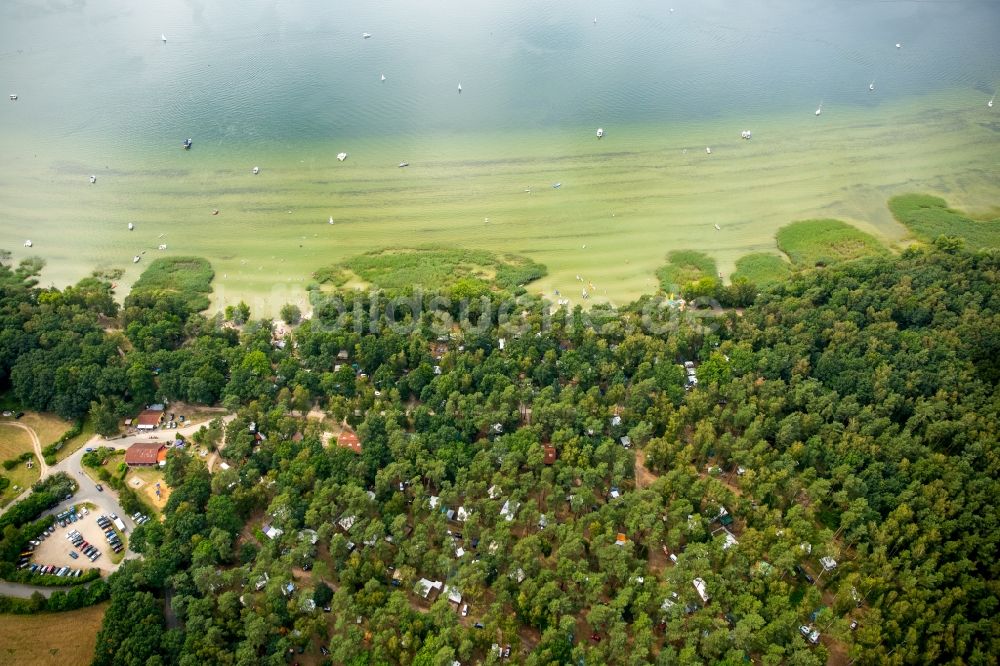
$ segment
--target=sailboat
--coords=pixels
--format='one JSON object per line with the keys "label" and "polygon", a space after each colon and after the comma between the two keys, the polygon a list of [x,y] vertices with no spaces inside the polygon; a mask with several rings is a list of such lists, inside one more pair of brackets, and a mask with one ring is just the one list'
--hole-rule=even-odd
{"label": "sailboat", "polygon": [[166,43],[167,41],[167,37],[166,39],[165,34],[161,34],[161,39],[163,43]]}
{"label": "sailboat", "polygon": [[386,76],[383,74],[381,74],[380,79],[383,83],[386,79]]}
{"label": "sailboat", "polygon": [[995,98],[995,93],[994,96],[989,100],[987,104],[988,108],[993,108],[993,106]]}
{"label": "sailboat", "polygon": [[872,93],[875,89],[875,84],[874,79],[869,85],[869,91],[872,91]]}
{"label": "sailboat", "polygon": [[462,92],[462,86],[460,82],[457,87],[458,93],[461,94]]}
{"label": "sailboat", "polygon": [[134,224],[130,222],[129,224],[128,222],[128,230],[130,231],[134,230]]}
{"label": "sailboat", "polygon": [[821,102],[815,112],[816,117],[817,116],[821,115],[822,111],[822,102]]}
{"label": "sailboat", "polygon": [[332,216],[331,215],[328,222],[331,226],[332,225],[334,224],[334,220]]}

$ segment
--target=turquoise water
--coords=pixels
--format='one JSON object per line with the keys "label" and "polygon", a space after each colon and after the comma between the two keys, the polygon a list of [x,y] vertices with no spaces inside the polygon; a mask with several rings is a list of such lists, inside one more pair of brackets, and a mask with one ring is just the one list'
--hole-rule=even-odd
{"label": "turquoise water", "polygon": [[136,3],[130,0],[77,1],[0,3],[0,81],[21,99],[0,111],[0,133],[31,137],[35,149],[88,144],[105,149],[172,145],[191,135],[201,145],[350,137],[397,141],[418,134],[512,131],[564,126],[592,127],[636,123],[694,124],[720,116],[752,118],[818,106],[873,106],[902,97],[956,89],[976,89],[987,98],[1000,83],[1000,2],[941,2],[661,0],[611,3],[497,0],[493,2],[385,0],[364,3],[241,1]]}

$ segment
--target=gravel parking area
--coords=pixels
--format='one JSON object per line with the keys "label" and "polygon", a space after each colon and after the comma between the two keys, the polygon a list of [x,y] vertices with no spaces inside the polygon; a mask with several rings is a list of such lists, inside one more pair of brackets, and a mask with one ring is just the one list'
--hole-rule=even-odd
{"label": "gravel parking area", "polygon": [[[35,554],[31,561],[38,564],[45,565],[68,566],[75,569],[82,569],[86,571],[94,567],[99,567],[105,570],[110,561],[109,557],[112,552],[102,529],[97,525],[96,521],[98,514],[93,511],[79,520],[64,527],[59,527],[58,522],[54,525],[55,533],[47,538],[35,550]],[[97,547],[101,552],[101,556],[93,563],[66,538],[67,534],[74,530],[80,532],[84,539]],[[74,559],[68,554],[71,550],[79,555],[78,559]]]}

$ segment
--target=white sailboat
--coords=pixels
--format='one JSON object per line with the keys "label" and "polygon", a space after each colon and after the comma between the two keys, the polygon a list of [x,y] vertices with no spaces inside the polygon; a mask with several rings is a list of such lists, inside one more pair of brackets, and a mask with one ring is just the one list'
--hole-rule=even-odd
{"label": "white sailboat", "polygon": [[988,108],[993,108],[993,106],[995,98],[995,93],[994,96],[989,100],[987,104]]}
{"label": "white sailboat", "polygon": [[328,224],[332,225],[334,224],[334,220],[332,216],[330,216],[328,223]]}
{"label": "white sailboat", "polygon": [[127,226],[129,231],[130,231],[134,230],[134,224],[130,222]]}
{"label": "white sailboat", "polygon": [[710,155],[711,153],[712,152],[710,147],[706,147],[706,153]]}
{"label": "white sailboat", "polygon": [[461,83],[459,83],[457,87],[458,93],[461,94],[463,89]]}
{"label": "white sailboat", "polygon": [[383,72],[383,74],[381,74],[380,79],[383,83],[386,79],[386,77]]}
{"label": "white sailboat", "polygon": [[820,116],[822,112],[822,102],[821,102],[815,112],[815,114],[816,116]]}
{"label": "white sailboat", "polygon": [[872,93],[875,89],[875,84],[874,79],[869,85],[869,91],[872,91]]}
{"label": "white sailboat", "polygon": [[163,43],[166,43],[167,41],[167,37],[166,39],[165,34],[161,34],[161,39]]}

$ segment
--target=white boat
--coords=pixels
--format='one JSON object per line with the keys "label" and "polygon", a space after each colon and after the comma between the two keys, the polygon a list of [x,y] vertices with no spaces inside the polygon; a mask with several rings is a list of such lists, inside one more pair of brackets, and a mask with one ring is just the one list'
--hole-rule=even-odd
{"label": "white boat", "polygon": [[596,16],[593,20],[593,22],[596,26],[597,22],[597,20]]}
{"label": "white boat", "polygon": [[363,39],[368,39],[372,37],[371,33],[365,32],[364,31],[362,35]]}
{"label": "white boat", "polygon": [[994,101],[995,99],[995,94],[988,102],[987,104],[988,108],[993,108]]}
{"label": "white boat", "polygon": [[603,137],[604,135],[604,129],[599,127],[596,131],[596,135],[599,139]]}
{"label": "white boat", "polygon": [[721,229],[720,225],[716,223],[715,225],[714,223],[714,227],[717,231],[721,230]]}
{"label": "white boat", "polygon": [[133,258],[133,263],[137,263],[139,262],[141,257],[139,255],[135,255]]}
{"label": "white boat", "polygon": [[901,43],[896,43],[895,46],[895,48],[900,49],[901,47]]}
{"label": "white boat", "polygon": [[386,79],[386,75],[385,77],[384,73],[380,75],[380,81],[384,82]]}
{"label": "white boat", "polygon": [[33,244],[31,240],[26,240],[24,243],[24,247],[28,247],[28,248],[32,247]]}
{"label": "white boat", "polygon": [[822,111],[822,103],[820,103],[819,107],[816,109],[815,114],[817,116],[821,115]]}
{"label": "white boat", "polygon": [[258,166],[254,166],[252,170],[252,173],[255,175],[259,174],[259,168]]}
{"label": "white boat", "polygon": [[160,244],[158,247],[159,250],[165,250],[167,249],[167,245],[165,244]]}
{"label": "white boat", "polygon": [[96,183],[96,175],[91,175],[90,177],[90,181],[92,184]]}
{"label": "white boat", "polygon": [[462,91],[462,86],[460,82],[457,87],[458,93],[461,93]]}
{"label": "white boat", "polygon": [[710,155],[711,153],[712,152],[710,147],[706,147],[706,153]]}
{"label": "white boat", "polygon": [[130,231],[134,230],[134,224],[130,222],[127,226],[129,231]]}
{"label": "white boat", "polygon": [[331,226],[332,225],[334,224],[334,220],[332,216],[331,215],[328,222]]}
{"label": "white boat", "polygon": [[409,163],[405,161],[401,162],[400,162],[398,166],[400,168],[408,167],[409,165]]}
{"label": "white boat", "polygon": [[161,34],[161,39],[163,43],[166,43],[167,39],[165,36],[165,34]]}
{"label": "white boat", "polygon": [[875,84],[874,79],[869,85],[868,89],[870,90],[868,91],[874,91],[875,89]]}
{"label": "white boat", "polygon": [[554,183],[552,186],[553,189],[557,189],[561,188],[561,182],[556,182],[558,183]]}
{"label": "white boat", "polygon": [[338,153],[337,158],[340,161],[344,161],[348,157],[348,153],[344,152],[340,152],[342,153]]}
{"label": "white boat", "polygon": [[18,99],[18,95],[16,94],[10,94],[9,97],[10,101],[15,101]]}

